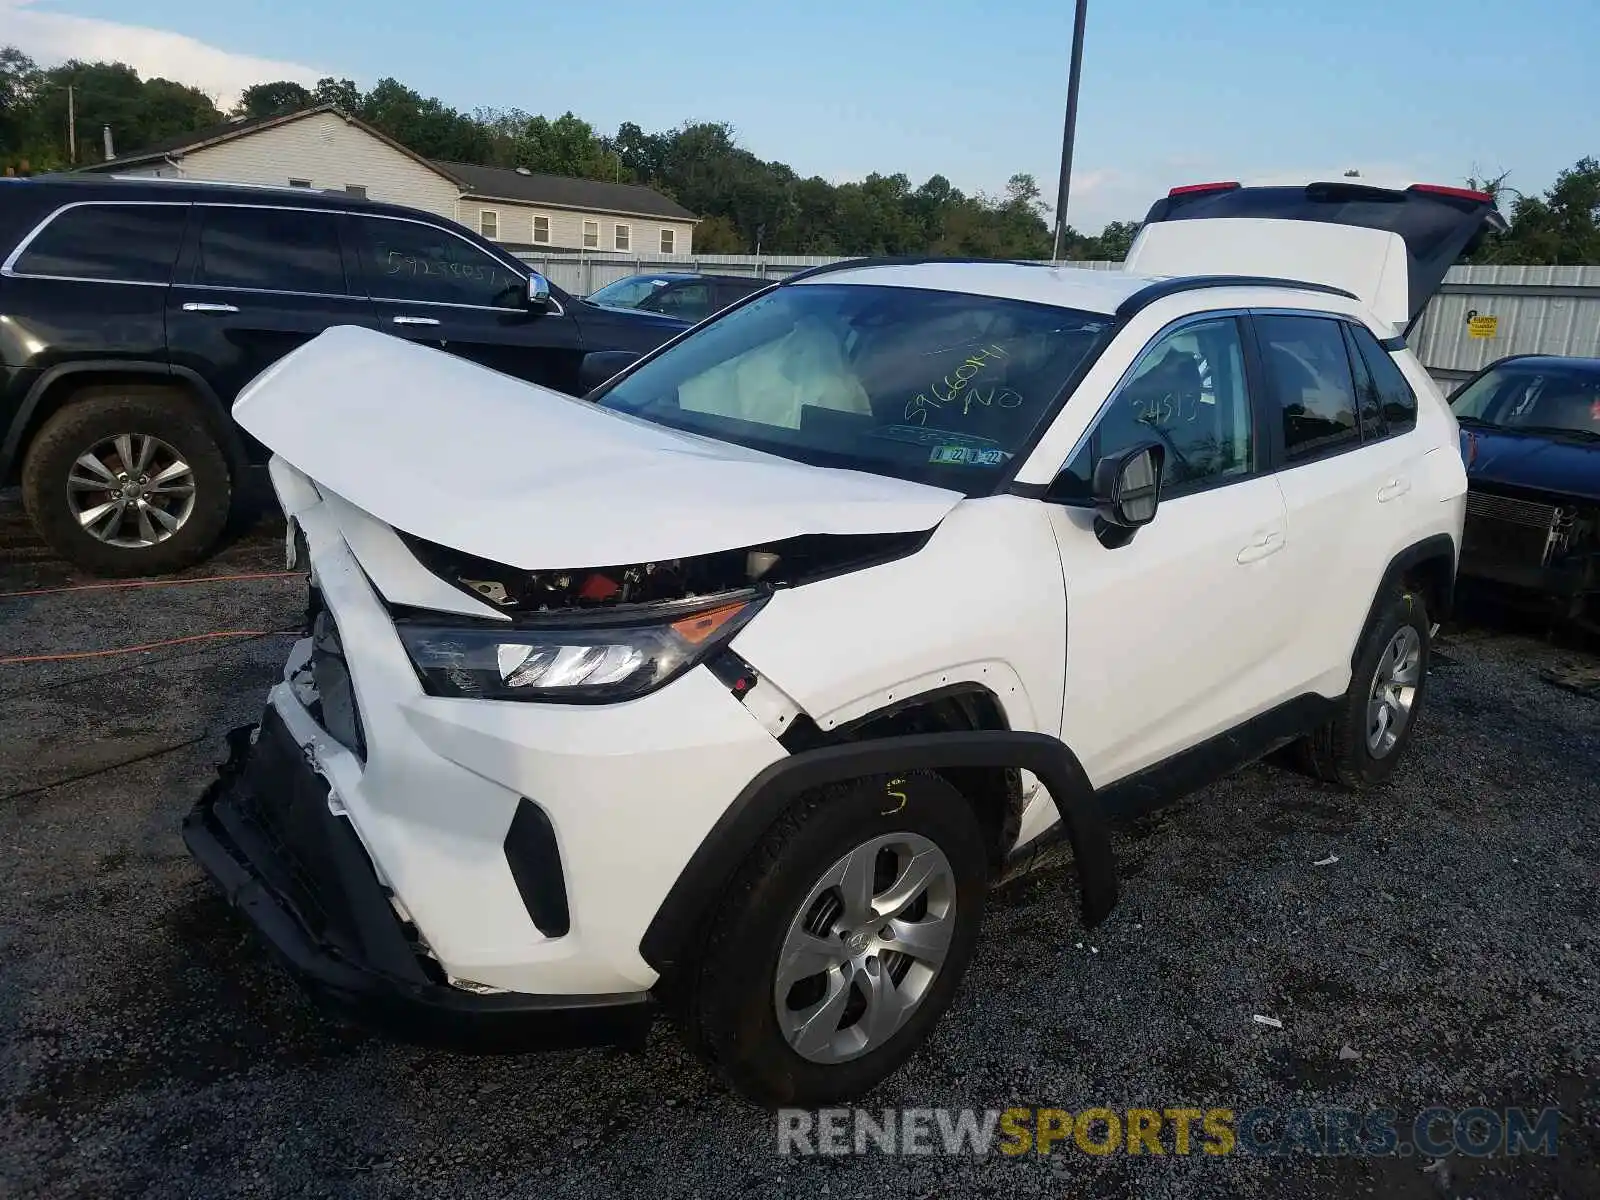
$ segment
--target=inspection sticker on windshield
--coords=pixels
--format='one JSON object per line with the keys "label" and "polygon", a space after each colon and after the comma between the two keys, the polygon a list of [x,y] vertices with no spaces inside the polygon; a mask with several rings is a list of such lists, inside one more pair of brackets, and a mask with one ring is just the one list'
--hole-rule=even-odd
{"label": "inspection sticker on windshield", "polygon": [[1004,451],[998,448],[984,448],[961,445],[940,445],[933,448],[929,461],[934,464],[947,465],[998,466],[1005,462],[1006,455]]}

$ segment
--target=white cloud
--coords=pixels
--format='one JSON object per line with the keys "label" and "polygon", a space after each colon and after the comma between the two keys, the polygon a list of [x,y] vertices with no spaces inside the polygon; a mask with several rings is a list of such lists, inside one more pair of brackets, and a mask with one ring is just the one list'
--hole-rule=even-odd
{"label": "white cloud", "polygon": [[245,87],[264,81],[293,80],[309,86],[330,72],[301,64],[234,53],[174,32],[39,9],[34,0],[0,0],[0,44],[13,44],[45,67],[73,58],[89,61],[121,61],[133,67],[145,78],[162,77],[198,88],[209,95],[224,112],[233,105]]}

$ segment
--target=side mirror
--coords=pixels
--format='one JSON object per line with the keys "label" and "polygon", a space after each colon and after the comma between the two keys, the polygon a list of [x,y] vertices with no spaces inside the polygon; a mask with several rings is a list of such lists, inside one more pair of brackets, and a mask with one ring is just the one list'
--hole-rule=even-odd
{"label": "side mirror", "polygon": [[1138,529],[1154,520],[1159,504],[1165,450],[1158,442],[1146,442],[1100,460],[1095,466],[1092,484],[1092,495],[1096,512],[1096,532],[1103,545],[1113,548],[1126,544]]}
{"label": "side mirror", "polygon": [[606,382],[642,356],[636,352],[623,350],[594,351],[585,355],[579,367],[579,395],[586,395]]}
{"label": "side mirror", "polygon": [[527,284],[526,304],[530,310],[541,311],[548,308],[550,304],[550,289],[548,280],[536,270],[529,273]]}

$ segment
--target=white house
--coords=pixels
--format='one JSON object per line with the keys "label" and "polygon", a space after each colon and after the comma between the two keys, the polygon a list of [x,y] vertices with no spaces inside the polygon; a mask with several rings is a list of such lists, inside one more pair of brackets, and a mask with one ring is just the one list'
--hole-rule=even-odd
{"label": "white house", "polygon": [[649,187],[532,173],[526,170],[428,160],[332,105],[321,105],[287,115],[238,120],[173,138],[83,169],[93,171],[351,191],[377,200],[407,205],[452,218],[507,246],[644,254],[691,253],[696,216]]}

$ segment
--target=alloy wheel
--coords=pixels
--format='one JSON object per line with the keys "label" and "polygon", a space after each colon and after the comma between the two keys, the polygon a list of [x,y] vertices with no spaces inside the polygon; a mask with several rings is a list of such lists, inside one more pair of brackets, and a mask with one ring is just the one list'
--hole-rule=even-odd
{"label": "alloy wheel", "polygon": [[190,465],[171,444],[150,435],[122,434],[101,440],[76,459],[67,477],[67,504],[81,529],[99,542],[123,548],[140,548],[155,545],[173,536],[189,521],[196,504],[196,485]]}
{"label": "alloy wheel", "polygon": [[1411,720],[1421,679],[1422,653],[1421,637],[1414,627],[1405,624],[1395,632],[1379,659],[1370,690],[1367,717],[1367,745],[1374,758],[1382,758],[1392,752]]}
{"label": "alloy wheel", "polygon": [[773,988],[778,1024],[788,1044],[804,1059],[821,1064],[844,1062],[879,1048],[904,1026],[929,993],[944,964],[957,923],[955,874],[945,853],[929,839],[909,832],[873,837],[837,860],[813,885],[792,920],[779,955]]}

